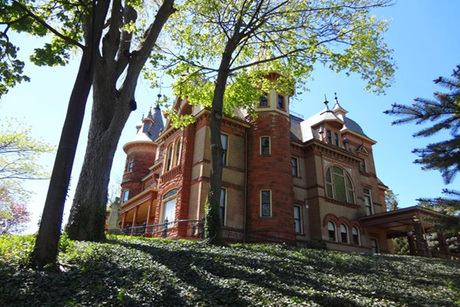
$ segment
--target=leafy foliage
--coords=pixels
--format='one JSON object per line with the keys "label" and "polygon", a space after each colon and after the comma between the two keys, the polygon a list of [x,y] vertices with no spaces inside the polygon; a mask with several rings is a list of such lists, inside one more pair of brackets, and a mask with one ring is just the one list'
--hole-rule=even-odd
{"label": "leafy foliage", "polygon": [[[387,5],[388,1],[356,1],[350,6],[348,1],[336,0],[319,2],[301,1],[228,1],[187,1],[179,8],[179,12],[173,16],[174,22],[170,24],[174,44],[168,55],[175,56],[177,63],[167,71],[176,79],[175,87],[176,94],[189,97],[191,104],[201,104],[209,108],[213,98],[214,84],[220,69],[228,69],[231,76],[224,94],[224,113],[231,114],[235,106],[251,109],[261,92],[276,88],[280,93],[292,94],[294,90],[294,80],[298,91],[311,74],[316,63],[327,65],[336,72],[344,70],[360,74],[368,83],[367,89],[380,92],[391,83],[394,70],[390,51],[382,40],[381,33],[387,29],[387,23],[369,14],[371,9]],[[262,77],[273,71],[281,73],[282,77],[274,83]],[[220,66],[223,52],[231,54],[231,61],[227,67]]]}
{"label": "leafy foliage", "polygon": [[448,235],[456,236],[456,234],[460,232],[460,192],[451,190],[445,189],[443,191],[444,197],[430,198],[422,198],[418,199],[420,206],[424,207],[428,207],[433,210],[443,213],[445,214],[441,216],[435,216],[429,219],[436,225],[433,231],[446,233]]}
{"label": "leafy foliage", "polygon": [[15,42],[11,40],[10,32],[22,33],[24,32],[37,37],[42,37],[50,33],[55,35],[51,43],[47,43],[41,48],[37,48],[30,57],[31,61],[37,65],[41,66],[46,65],[52,66],[57,65],[64,65],[68,63],[70,57],[70,53],[74,50],[76,46],[83,47],[78,41],[82,40],[83,36],[83,25],[85,18],[88,14],[91,1],[84,1],[72,2],[56,0],[44,2],[32,0],[21,0],[9,1],[1,0],[0,6],[0,96],[7,93],[8,89],[23,81],[31,81],[23,72],[24,66],[24,62],[18,59],[18,52],[19,48]]}
{"label": "leafy foliage", "polygon": [[30,179],[45,179],[47,175],[43,170],[43,167],[37,162],[40,153],[48,153],[54,150],[54,148],[40,140],[36,140],[31,137],[32,132],[31,128],[26,125],[21,123],[14,119],[8,119],[0,125],[0,182],[7,180],[16,182],[21,180]]}
{"label": "leafy foliage", "polygon": [[[0,238],[0,276],[3,282],[0,288],[0,305],[7,306],[207,306],[393,306],[453,306],[459,302],[459,262],[404,256],[350,254],[330,251],[293,248],[280,245],[253,245],[211,246],[189,241],[175,241],[117,236],[103,243],[73,242],[59,256],[62,273],[37,272],[23,268],[20,256],[26,255],[32,244],[30,237],[4,236]],[[48,285],[53,285],[52,292]]]}
{"label": "leafy foliage", "polygon": [[40,140],[36,140],[31,137],[31,128],[21,123],[14,119],[6,119],[0,126],[0,228],[2,234],[14,232],[19,232],[25,224],[29,221],[30,215],[26,207],[29,197],[29,193],[24,187],[24,180],[39,179],[46,179],[47,175],[43,168],[38,162],[39,155],[43,153],[47,153],[53,150],[52,147]]}
{"label": "leafy foliage", "polygon": [[18,201],[18,196],[13,195],[5,186],[0,186],[0,234],[4,235],[5,234],[16,233],[20,232],[26,223],[30,221],[30,214],[27,209],[24,195],[19,195],[20,201]]}

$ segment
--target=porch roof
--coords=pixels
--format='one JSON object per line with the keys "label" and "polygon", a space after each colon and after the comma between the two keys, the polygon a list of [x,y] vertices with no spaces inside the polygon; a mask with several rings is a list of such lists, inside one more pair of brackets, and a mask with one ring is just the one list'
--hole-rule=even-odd
{"label": "porch roof", "polygon": [[120,213],[122,214],[129,211],[134,208],[142,205],[153,199],[154,200],[156,199],[158,191],[158,189],[156,188],[151,187],[143,191],[127,201],[122,204]]}
{"label": "porch roof", "polygon": [[414,228],[413,224],[415,220],[419,220],[421,223],[424,230],[426,230],[434,227],[433,223],[422,218],[427,217],[442,216],[442,214],[438,212],[425,208],[417,206],[414,206],[393,211],[385,212],[359,218],[364,227],[373,227],[385,230],[388,238],[393,238],[405,236]]}

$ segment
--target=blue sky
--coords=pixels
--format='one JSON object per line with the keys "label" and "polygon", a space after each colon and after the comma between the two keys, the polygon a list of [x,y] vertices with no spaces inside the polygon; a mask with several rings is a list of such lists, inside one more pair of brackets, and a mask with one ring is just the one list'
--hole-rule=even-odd
{"label": "blue sky", "polygon": [[[365,83],[356,76],[347,77],[343,74],[337,74],[320,67],[313,74],[314,79],[308,82],[309,91],[292,100],[290,109],[306,118],[323,109],[324,93],[331,102],[336,91],[342,107],[349,111],[348,116],[358,122],[369,137],[378,142],[374,147],[374,156],[378,177],[398,195],[401,207],[414,206],[418,197],[435,197],[440,195],[444,186],[440,173],[436,171],[422,171],[420,166],[412,163],[416,156],[411,153],[411,149],[424,147],[428,141],[432,142],[443,137],[436,135],[433,139],[415,138],[411,135],[422,127],[412,125],[392,126],[393,117],[383,114],[393,103],[410,104],[415,97],[432,98],[435,91],[445,91],[431,81],[440,76],[450,76],[454,67],[460,63],[460,35],[458,31],[458,16],[460,12],[460,1],[452,0],[399,0],[395,6],[376,11],[376,15],[391,21],[389,29],[385,36],[387,44],[394,50],[394,56],[397,66],[394,85],[383,95],[378,96],[364,91]],[[78,67],[79,55],[77,54],[68,66],[51,68],[43,67],[38,68],[30,64],[26,68],[26,73],[32,78],[31,82],[22,84],[11,90],[0,102],[0,120],[13,116],[31,125],[33,137],[42,139],[51,144],[58,144],[70,94]],[[116,186],[121,180],[125,159],[121,146],[135,136],[135,125],[154,103],[160,89],[150,89],[148,82],[140,80],[136,96],[138,108],[131,116],[123,132],[113,165],[111,186]],[[37,230],[37,221],[43,209],[49,181],[32,181],[24,183],[26,187],[35,192],[28,208],[34,214],[28,233]],[[79,143],[66,205],[66,213],[70,208],[84,155],[90,113],[91,101],[89,101],[83,129]],[[25,60],[36,42],[30,37],[21,36],[21,54]],[[51,154],[42,157],[41,162],[51,170],[55,156]],[[448,188],[458,189],[460,179],[457,178]],[[167,92],[168,83],[164,85],[163,93]],[[65,215],[64,223],[68,220]]]}

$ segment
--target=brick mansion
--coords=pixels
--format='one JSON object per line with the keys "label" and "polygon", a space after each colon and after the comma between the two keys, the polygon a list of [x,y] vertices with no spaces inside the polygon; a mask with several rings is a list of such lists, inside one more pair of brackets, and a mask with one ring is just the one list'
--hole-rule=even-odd
{"label": "brick mansion", "polygon": [[[391,253],[393,249],[391,238],[407,235],[413,253],[422,255],[428,251],[423,234],[428,225],[421,223],[417,218],[431,212],[417,206],[387,213],[384,194],[388,188],[378,178],[373,156],[373,147],[376,143],[348,113],[336,97],[333,103],[306,120],[289,113],[290,99],[272,90],[255,102],[254,109],[258,117],[252,118],[242,110],[236,110],[234,117],[223,117],[221,137],[223,149],[223,181],[220,198],[220,217],[226,239],[238,241],[273,241],[305,246],[315,241],[331,249],[369,253]],[[137,132],[133,140],[122,146],[127,157],[122,183],[121,207],[119,213],[120,225],[124,233],[182,238],[199,237],[210,180],[210,110],[190,105],[187,99],[178,98],[173,106],[179,115],[192,115],[196,121],[181,130],[173,127],[168,119],[163,123],[159,104],[155,106],[136,127]]]}

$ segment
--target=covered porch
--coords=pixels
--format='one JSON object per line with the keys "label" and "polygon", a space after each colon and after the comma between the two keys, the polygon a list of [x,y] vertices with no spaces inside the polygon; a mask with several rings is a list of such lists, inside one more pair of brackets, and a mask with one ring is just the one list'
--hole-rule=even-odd
{"label": "covered porch", "polygon": [[[365,228],[376,228],[386,231],[387,239],[391,239],[401,237],[406,237],[408,241],[410,254],[425,257],[432,257],[425,235],[426,231],[436,226],[428,219],[442,214],[432,210],[422,207],[414,206],[412,207],[404,208],[399,210],[391,211],[363,217],[360,220],[362,224]],[[449,251],[445,238],[442,234],[438,235],[440,253],[448,257]]]}
{"label": "covered porch", "polygon": [[123,231],[129,227],[131,230],[131,232],[125,234],[134,234],[135,228],[144,225],[149,225],[153,223],[157,201],[158,189],[153,187],[145,190],[122,204],[120,212],[121,227],[122,231]]}

